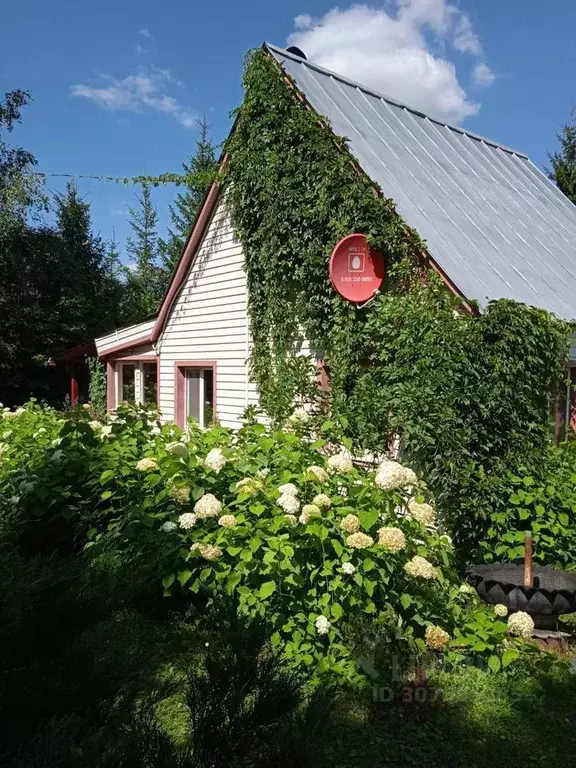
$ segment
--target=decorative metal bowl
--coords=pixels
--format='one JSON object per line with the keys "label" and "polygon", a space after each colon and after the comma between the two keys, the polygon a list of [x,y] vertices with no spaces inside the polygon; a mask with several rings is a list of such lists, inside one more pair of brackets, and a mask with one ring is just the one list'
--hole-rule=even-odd
{"label": "decorative metal bowl", "polygon": [[545,567],[534,567],[532,573],[532,587],[524,587],[524,565],[494,563],[492,564],[471,566],[467,572],[468,581],[474,586],[482,599],[491,604],[504,604],[512,611],[525,611],[531,614],[543,616],[556,616],[576,611],[576,573],[567,572]]}

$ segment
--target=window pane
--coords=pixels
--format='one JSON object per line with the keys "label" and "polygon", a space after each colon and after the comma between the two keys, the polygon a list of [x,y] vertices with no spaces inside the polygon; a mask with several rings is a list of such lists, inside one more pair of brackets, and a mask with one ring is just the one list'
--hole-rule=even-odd
{"label": "window pane", "polygon": [[157,401],[157,366],[156,362],[145,362],[142,367],[143,377],[143,402],[146,404],[152,404],[156,405]]}
{"label": "window pane", "polygon": [[212,423],[214,415],[213,411],[214,403],[214,384],[213,369],[206,369],[203,371],[204,377],[204,392],[203,415],[203,425],[207,426]]}
{"label": "window pane", "polygon": [[200,414],[199,402],[200,396],[200,371],[197,369],[186,369],[185,375],[186,377],[186,419],[193,418],[199,422]]}
{"label": "window pane", "polygon": [[122,364],[120,370],[121,383],[120,390],[121,395],[120,400],[122,402],[135,402],[135,364]]}

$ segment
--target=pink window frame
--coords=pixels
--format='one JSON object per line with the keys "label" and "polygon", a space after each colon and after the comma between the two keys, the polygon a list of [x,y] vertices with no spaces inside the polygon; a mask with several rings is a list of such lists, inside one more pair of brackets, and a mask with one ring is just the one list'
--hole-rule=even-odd
{"label": "pink window frame", "polygon": [[177,361],[174,365],[174,411],[176,424],[181,428],[185,427],[185,403],[186,383],[185,372],[186,368],[212,369],[213,377],[213,414],[217,413],[217,361],[190,360],[188,361]]}
{"label": "pink window frame", "polygon": [[117,406],[117,394],[116,390],[117,372],[117,364],[125,362],[128,363],[132,362],[136,363],[141,362],[156,362],[157,380],[157,400],[156,404],[159,409],[160,385],[160,369],[158,356],[149,354],[140,355],[117,357],[106,360],[107,376],[107,410],[110,412],[115,410]]}

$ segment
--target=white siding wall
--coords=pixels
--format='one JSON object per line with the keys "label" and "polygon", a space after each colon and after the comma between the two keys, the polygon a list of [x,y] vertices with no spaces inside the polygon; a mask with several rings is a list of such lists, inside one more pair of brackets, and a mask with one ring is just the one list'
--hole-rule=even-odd
{"label": "white siding wall", "polygon": [[215,361],[217,365],[216,390],[216,405],[218,418],[223,426],[236,427],[240,425],[242,414],[246,407],[258,403],[256,388],[248,379],[249,339],[246,308],[247,296],[241,244],[234,239],[225,203],[221,200],[217,207],[186,281],[172,308],[157,347],[160,357],[159,405],[163,420],[173,420],[175,395],[174,378],[175,363],[182,361]]}

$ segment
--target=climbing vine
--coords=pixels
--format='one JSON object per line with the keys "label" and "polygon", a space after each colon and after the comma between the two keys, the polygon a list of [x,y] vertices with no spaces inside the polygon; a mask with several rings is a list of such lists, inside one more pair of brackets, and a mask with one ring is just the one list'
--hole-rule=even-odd
{"label": "climbing vine", "polygon": [[[308,357],[301,356],[308,342],[312,358],[323,358],[329,367],[333,415],[344,416],[355,447],[384,453],[394,437],[400,437],[405,457],[427,478],[447,519],[457,525],[457,536],[473,549],[489,516],[498,505],[507,470],[539,461],[547,444],[552,399],[566,351],[567,325],[543,311],[506,300],[491,303],[485,311],[471,315],[428,267],[418,235],[405,224],[393,206],[355,164],[344,139],[336,137],[324,119],[306,106],[296,89],[265,50],[250,53],[244,75],[245,98],[228,144],[227,191],[235,230],[244,247],[253,348],[251,366],[264,409],[279,423],[291,412],[295,398],[306,394]],[[385,255],[387,271],[381,294],[361,310],[336,296],[328,279],[328,260],[333,246],[344,234],[366,232],[370,243]]]}
{"label": "climbing vine", "polygon": [[106,369],[104,364],[100,362],[98,358],[91,357],[86,360],[88,366],[89,374],[89,400],[96,416],[100,419],[105,417],[107,410],[107,405],[106,394],[107,388]]}

